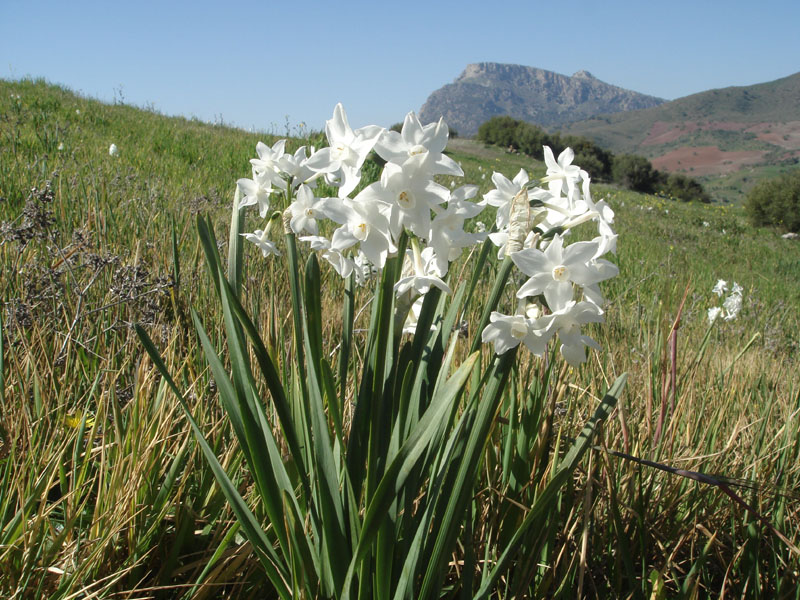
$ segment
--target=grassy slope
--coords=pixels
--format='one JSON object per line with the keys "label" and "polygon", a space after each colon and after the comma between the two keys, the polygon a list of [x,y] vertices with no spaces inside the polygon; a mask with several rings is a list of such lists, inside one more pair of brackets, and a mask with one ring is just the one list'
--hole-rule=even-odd
{"label": "grassy slope", "polygon": [[[155,378],[128,323],[144,322],[187,387],[199,419],[213,430],[228,466],[241,459],[229,439],[187,319],[188,305],[195,306],[213,331],[216,315],[193,228],[194,213],[210,214],[223,241],[235,179],[247,176],[256,141],[270,139],[227,128],[160,116],[126,106],[107,106],[41,83],[0,81],[0,221],[7,222],[0,251],[3,296],[4,382],[0,460],[0,591],[62,598],[86,585],[103,597],[113,591],[194,582],[229,527],[227,511],[171,400]],[[620,275],[605,287],[610,303],[607,325],[595,333],[605,349],[574,374],[575,386],[566,391],[562,426],[571,432],[609,379],[626,370],[631,374],[620,416],[606,428],[607,445],[677,465],[796,488],[799,483],[797,429],[800,246],[765,230],[752,231],[737,208],[680,204],[600,186],[594,196],[607,198],[617,215]],[[721,492],[615,459],[597,477],[591,532],[577,515],[564,515],[563,546],[548,558],[559,577],[575,577],[576,536],[585,530],[591,551],[585,570],[598,590],[613,590],[624,577],[621,564],[608,565],[603,558],[629,552],[640,576],[656,570],[672,591],[685,586],[717,591],[727,568],[729,589],[740,592],[762,584],[773,591],[783,576],[791,585],[797,559]],[[490,189],[492,170],[512,176],[523,166],[541,176],[543,165],[461,140],[452,146],[452,154],[483,194]],[[709,291],[718,278],[738,281],[746,290],[741,318],[714,326],[703,359],[695,360],[707,329],[705,310],[717,300]],[[282,297],[274,275],[249,248],[252,266],[246,284],[250,305],[266,328],[281,329],[284,317],[260,291]],[[25,246],[8,237],[19,226],[30,187],[41,188],[51,181],[53,223]],[[659,409],[670,404],[667,336],[686,286],[689,291],[679,334],[675,407],[660,443],[655,440]],[[798,544],[800,526],[796,504],[768,493],[751,493],[746,498]],[[227,561],[207,579],[259,589],[245,545],[227,547]],[[181,289],[168,286],[173,270],[171,235],[173,220],[179,242]],[[6,527],[24,499],[29,511],[22,528]],[[112,141],[121,149],[118,158],[107,155]],[[738,361],[736,356],[755,335],[755,341]],[[87,438],[96,450],[83,454]],[[170,485],[170,468],[179,475]]]}

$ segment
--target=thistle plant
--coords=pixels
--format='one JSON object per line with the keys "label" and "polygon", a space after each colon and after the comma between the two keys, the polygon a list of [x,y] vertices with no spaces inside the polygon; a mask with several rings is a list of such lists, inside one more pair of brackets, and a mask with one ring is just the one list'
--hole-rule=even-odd
{"label": "thistle plant", "polygon": [[[251,178],[239,179],[235,195],[227,265],[223,265],[209,222],[199,219],[198,232],[224,315],[227,355],[221,356],[197,313],[192,318],[222,402],[242,451],[260,506],[249,506],[183,402],[184,395],[144,331],[137,329],[149,354],[181,402],[203,452],[278,597],[383,598],[438,598],[458,587],[466,597],[489,598],[501,578],[524,596],[532,574],[527,560],[546,542],[542,532],[558,508],[563,491],[599,424],[614,406],[625,379],[618,379],[564,455],[553,455],[551,468],[542,472],[541,453],[547,446],[534,426],[565,372],[557,355],[573,367],[586,361],[586,347],[600,349],[585,328],[604,319],[600,282],[617,274],[617,267],[602,257],[616,248],[612,211],[604,202],[591,199],[589,175],[573,164],[570,149],[556,159],[546,147],[547,175],[536,185],[523,170],[512,182],[495,172],[496,189],[476,202],[477,186],[444,187],[435,176],[463,177],[462,168],[444,153],[449,131],[443,121],[424,126],[409,112],[399,133],[374,126],[353,130],[340,104],[325,127],[329,147],[285,153],[285,141],[257,146]],[[266,260],[287,260],[294,342],[270,351],[243,303],[244,241],[255,244]],[[505,497],[526,510],[505,507],[497,528],[487,532],[480,508],[481,464],[500,455]],[[321,281],[330,279],[323,268],[342,277],[341,340],[324,340],[323,323],[338,317],[322,313]],[[355,333],[357,286],[372,286],[369,326],[363,339]],[[358,191],[364,162],[373,150],[385,163],[380,179]],[[495,225],[489,233],[468,224],[490,205],[496,209]],[[452,265],[479,244],[467,279],[457,277]],[[462,321],[480,313],[471,342],[462,342]],[[487,296],[484,291],[495,245],[500,262]],[[255,208],[261,224],[249,234],[244,223]],[[596,233],[590,240],[567,242],[588,229]],[[317,197],[315,190],[336,188],[336,196]],[[508,282],[519,283],[506,307]],[[521,343],[538,358],[518,356]],[[497,426],[501,420],[508,423],[505,434]]]}

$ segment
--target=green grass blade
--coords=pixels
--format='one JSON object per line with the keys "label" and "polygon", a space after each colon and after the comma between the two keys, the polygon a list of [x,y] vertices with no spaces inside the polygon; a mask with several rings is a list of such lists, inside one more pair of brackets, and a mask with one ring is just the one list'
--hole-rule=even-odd
{"label": "green grass blade", "polygon": [[287,583],[288,573],[281,569],[283,563],[275,551],[260,525],[225,472],[192,415],[179,389],[170,375],[156,348],[143,328],[137,324],[135,330],[151,359],[172,390],[179,402],[189,422],[198,443],[221,489],[253,547],[269,579],[282,599],[288,600],[291,596]]}
{"label": "green grass blade", "polygon": [[538,522],[549,514],[561,488],[568,480],[583,455],[590,446],[593,437],[599,426],[609,415],[615,406],[627,379],[627,375],[623,374],[612,385],[593,415],[561,462],[555,474],[538,497],[484,581],[475,596],[475,600],[484,600],[490,597],[495,584],[511,564],[522,537],[533,524]]}

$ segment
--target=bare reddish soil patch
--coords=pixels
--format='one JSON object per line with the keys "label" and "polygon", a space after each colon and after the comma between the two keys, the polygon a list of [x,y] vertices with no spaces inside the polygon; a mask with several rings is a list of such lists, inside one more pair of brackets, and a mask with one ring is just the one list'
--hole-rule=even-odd
{"label": "bare reddish soil patch", "polygon": [[659,157],[652,159],[652,164],[656,169],[669,172],[689,172],[693,175],[714,175],[734,172],[746,165],[757,164],[767,152],[763,151],[739,151],[725,152],[714,146],[690,147],[684,146]]}
{"label": "bare reddish soil patch", "polygon": [[678,139],[684,135],[697,129],[697,124],[693,122],[676,123],[672,123],[657,121],[652,126],[645,139],[641,144],[643,146],[649,146],[669,143]]}
{"label": "bare reddish soil patch", "polygon": [[689,121],[680,123],[659,121],[654,123],[643,141],[641,146],[651,146],[669,143],[678,140],[683,136],[698,130],[707,131],[740,131],[754,134],[760,140],[791,150],[800,149],[800,121],[793,121],[782,123],[761,122],[757,123],[727,122],[701,122]]}
{"label": "bare reddish soil patch", "polygon": [[800,121],[792,121],[784,123],[772,123],[758,124],[764,126],[753,126],[745,131],[755,133],[758,139],[778,146],[790,150],[800,149]]}

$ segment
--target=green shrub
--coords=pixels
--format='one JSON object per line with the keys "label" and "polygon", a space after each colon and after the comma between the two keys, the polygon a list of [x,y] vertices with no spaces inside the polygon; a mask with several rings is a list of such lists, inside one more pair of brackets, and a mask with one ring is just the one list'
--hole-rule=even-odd
{"label": "green shrub", "polygon": [[644,193],[653,193],[655,184],[659,181],[658,172],[652,166],[649,160],[641,156],[630,154],[614,156],[612,170],[613,180],[617,183],[632,190]]}
{"label": "green shrub", "polygon": [[503,147],[513,147],[521,152],[538,160],[544,160],[543,146],[549,146],[557,157],[567,146],[572,148],[576,156],[575,162],[587,170],[594,179],[610,180],[613,155],[586,138],[571,136],[562,137],[558,133],[550,134],[533,124],[507,116],[496,116],[481,124],[476,137],[479,141]]}
{"label": "green shrub", "polygon": [[705,203],[711,203],[711,197],[699,182],[692,178],[681,174],[669,174],[668,176],[664,173],[659,172],[663,191],[669,196],[686,202],[693,201],[697,201]]}
{"label": "green shrub", "polygon": [[517,147],[517,129],[523,122],[519,121],[508,116],[498,116],[490,119],[480,126],[476,137],[480,141],[490,144],[506,147],[512,145]]}
{"label": "green shrub", "polygon": [[774,179],[762,181],[753,188],[748,194],[745,201],[745,208],[750,221],[757,226],[775,226],[788,231],[800,231],[800,169],[795,169],[790,172]]}

